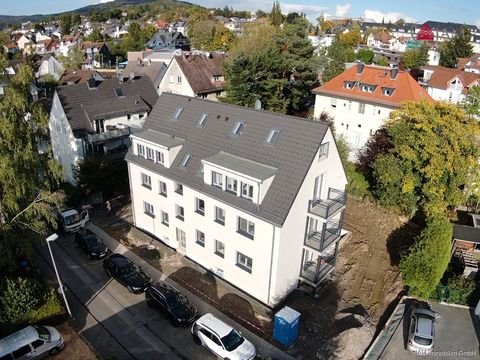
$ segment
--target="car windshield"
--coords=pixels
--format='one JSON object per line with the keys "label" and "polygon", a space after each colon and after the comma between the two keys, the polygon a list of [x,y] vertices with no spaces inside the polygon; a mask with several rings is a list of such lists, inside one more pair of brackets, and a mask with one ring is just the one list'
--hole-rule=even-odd
{"label": "car windshield", "polygon": [[85,238],[85,242],[87,246],[93,246],[101,244],[100,238],[99,240],[96,236],[89,236]]}
{"label": "car windshield", "polygon": [[36,326],[37,333],[38,331],[39,338],[45,341],[49,341],[51,337],[51,335],[47,328],[46,328],[42,326],[38,326],[37,328]]}
{"label": "car windshield", "polygon": [[231,351],[235,349],[239,346],[244,342],[244,339],[234,328],[229,334],[222,338],[222,342],[224,345],[227,351]]}
{"label": "car windshield", "polygon": [[122,276],[130,276],[138,272],[138,269],[136,265],[132,264],[127,264],[120,268],[119,273]]}
{"label": "car windshield", "polygon": [[433,340],[434,339],[430,339],[424,338],[420,336],[415,336],[414,339],[415,343],[419,344],[420,345],[427,346],[432,344]]}
{"label": "car windshield", "polygon": [[79,221],[79,217],[78,214],[70,215],[65,217],[65,223],[67,226],[72,225]]}

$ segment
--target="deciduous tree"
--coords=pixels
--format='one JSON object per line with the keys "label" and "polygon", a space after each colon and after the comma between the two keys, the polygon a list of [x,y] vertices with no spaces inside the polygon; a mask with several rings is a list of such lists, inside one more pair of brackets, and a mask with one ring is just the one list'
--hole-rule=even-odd
{"label": "deciduous tree", "polygon": [[472,44],[470,44],[471,34],[466,26],[462,26],[457,32],[455,36],[450,40],[443,43],[440,48],[440,65],[443,66],[453,68],[455,67],[459,58],[464,58],[472,56],[473,52]]}
{"label": "deciduous tree", "polygon": [[72,46],[69,50],[67,56],[59,56],[58,60],[61,62],[65,69],[66,70],[74,71],[82,69],[82,67],[84,59],[84,54],[82,50],[77,46]]}
{"label": "deciduous tree", "polygon": [[322,80],[326,82],[337,76],[345,70],[345,63],[352,62],[355,60],[355,54],[351,46],[350,46],[339,39],[335,38],[331,46],[329,47],[327,52],[328,62],[325,66],[322,75]]}

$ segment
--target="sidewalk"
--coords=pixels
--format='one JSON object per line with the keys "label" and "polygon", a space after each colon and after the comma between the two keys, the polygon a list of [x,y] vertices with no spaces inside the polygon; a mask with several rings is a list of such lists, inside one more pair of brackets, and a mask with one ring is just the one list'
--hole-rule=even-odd
{"label": "sidewalk", "polygon": [[207,303],[199,297],[183,287],[182,285],[174,281],[141,257],[137,255],[108,234],[95,224],[89,223],[86,227],[94,232],[102,239],[107,247],[114,253],[123,254],[143,269],[151,277],[153,281],[163,280],[171,284],[183,293],[187,295],[189,299],[197,308],[200,314],[210,313],[230,324],[245,335],[255,346],[259,355],[265,357],[269,356],[279,360],[291,360],[295,359],[268,342],[234,321],[212,306]]}

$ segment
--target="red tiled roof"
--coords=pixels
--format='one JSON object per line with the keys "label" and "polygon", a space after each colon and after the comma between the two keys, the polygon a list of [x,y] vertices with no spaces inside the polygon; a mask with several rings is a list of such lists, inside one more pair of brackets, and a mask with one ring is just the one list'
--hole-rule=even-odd
{"label": "red tiled roof", "polygon": [[[353,66],[323,85],[313,90],[314,93],[332,95],[345,98],[349,98],[373,103],[377,103],[393,107],[399,107],[404,101],[418,101],[420,100],[433,101],[424,88],[422,88],[408,72],[398,70],[398,73],[395,79],[390,78],[392,69],[387,67],[373,66],[365,66],[361,74],[357,74],[357,66]],[[361,90],[360,84],[376,85],[374,92],[366,92]],[[389,88],[394,90],[391,96],[383,95],[383,88]],[[356,84],[351,89],[345,88],[345,82],[351,82]]]}
{"label": "red tiled roof", "polygon": [[394,37],[389,34],[390,33],[384,32],[383,31],[374,35],[374,40],[380,41],[383,43],[387,43]]}
{"label": "red tiled roof", "polygon": [[463,70],[457,69],[447,68],[439,66],[429,66],[428,69],[433,71],[432,75],[428,81],[428,86],[434,88],[446,90],[449,86],[451,81],[456,77],[461,81],[464,87],[464,91],[466,91],[470,85],[476,81],[480,82],[480,74],[462,71]]}

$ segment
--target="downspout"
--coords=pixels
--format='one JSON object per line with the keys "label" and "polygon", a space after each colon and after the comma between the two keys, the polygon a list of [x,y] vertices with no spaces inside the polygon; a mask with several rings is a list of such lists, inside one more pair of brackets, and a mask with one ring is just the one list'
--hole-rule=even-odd
{"label": "downspout", "polygon": [[132,189],[131,172],[131,162],[128,161],[128,169],[129,181],[130,193],[132,209],[132,217],[133,223],[136,227],[137,226],[135,218],[135,213],[134,198]]}
{"label": "downspout", "polygon": [[272,282],[271,276],[272,278],[273,259],[274,248],[275,240],[275,225],[272,224],[273,233],[272,238],[272,243],[270,259],[270,266],[269,277],[268,292],[267,297],[268,295],[267,301],[269,305],[270,303],[271,285],[271,280]]}

